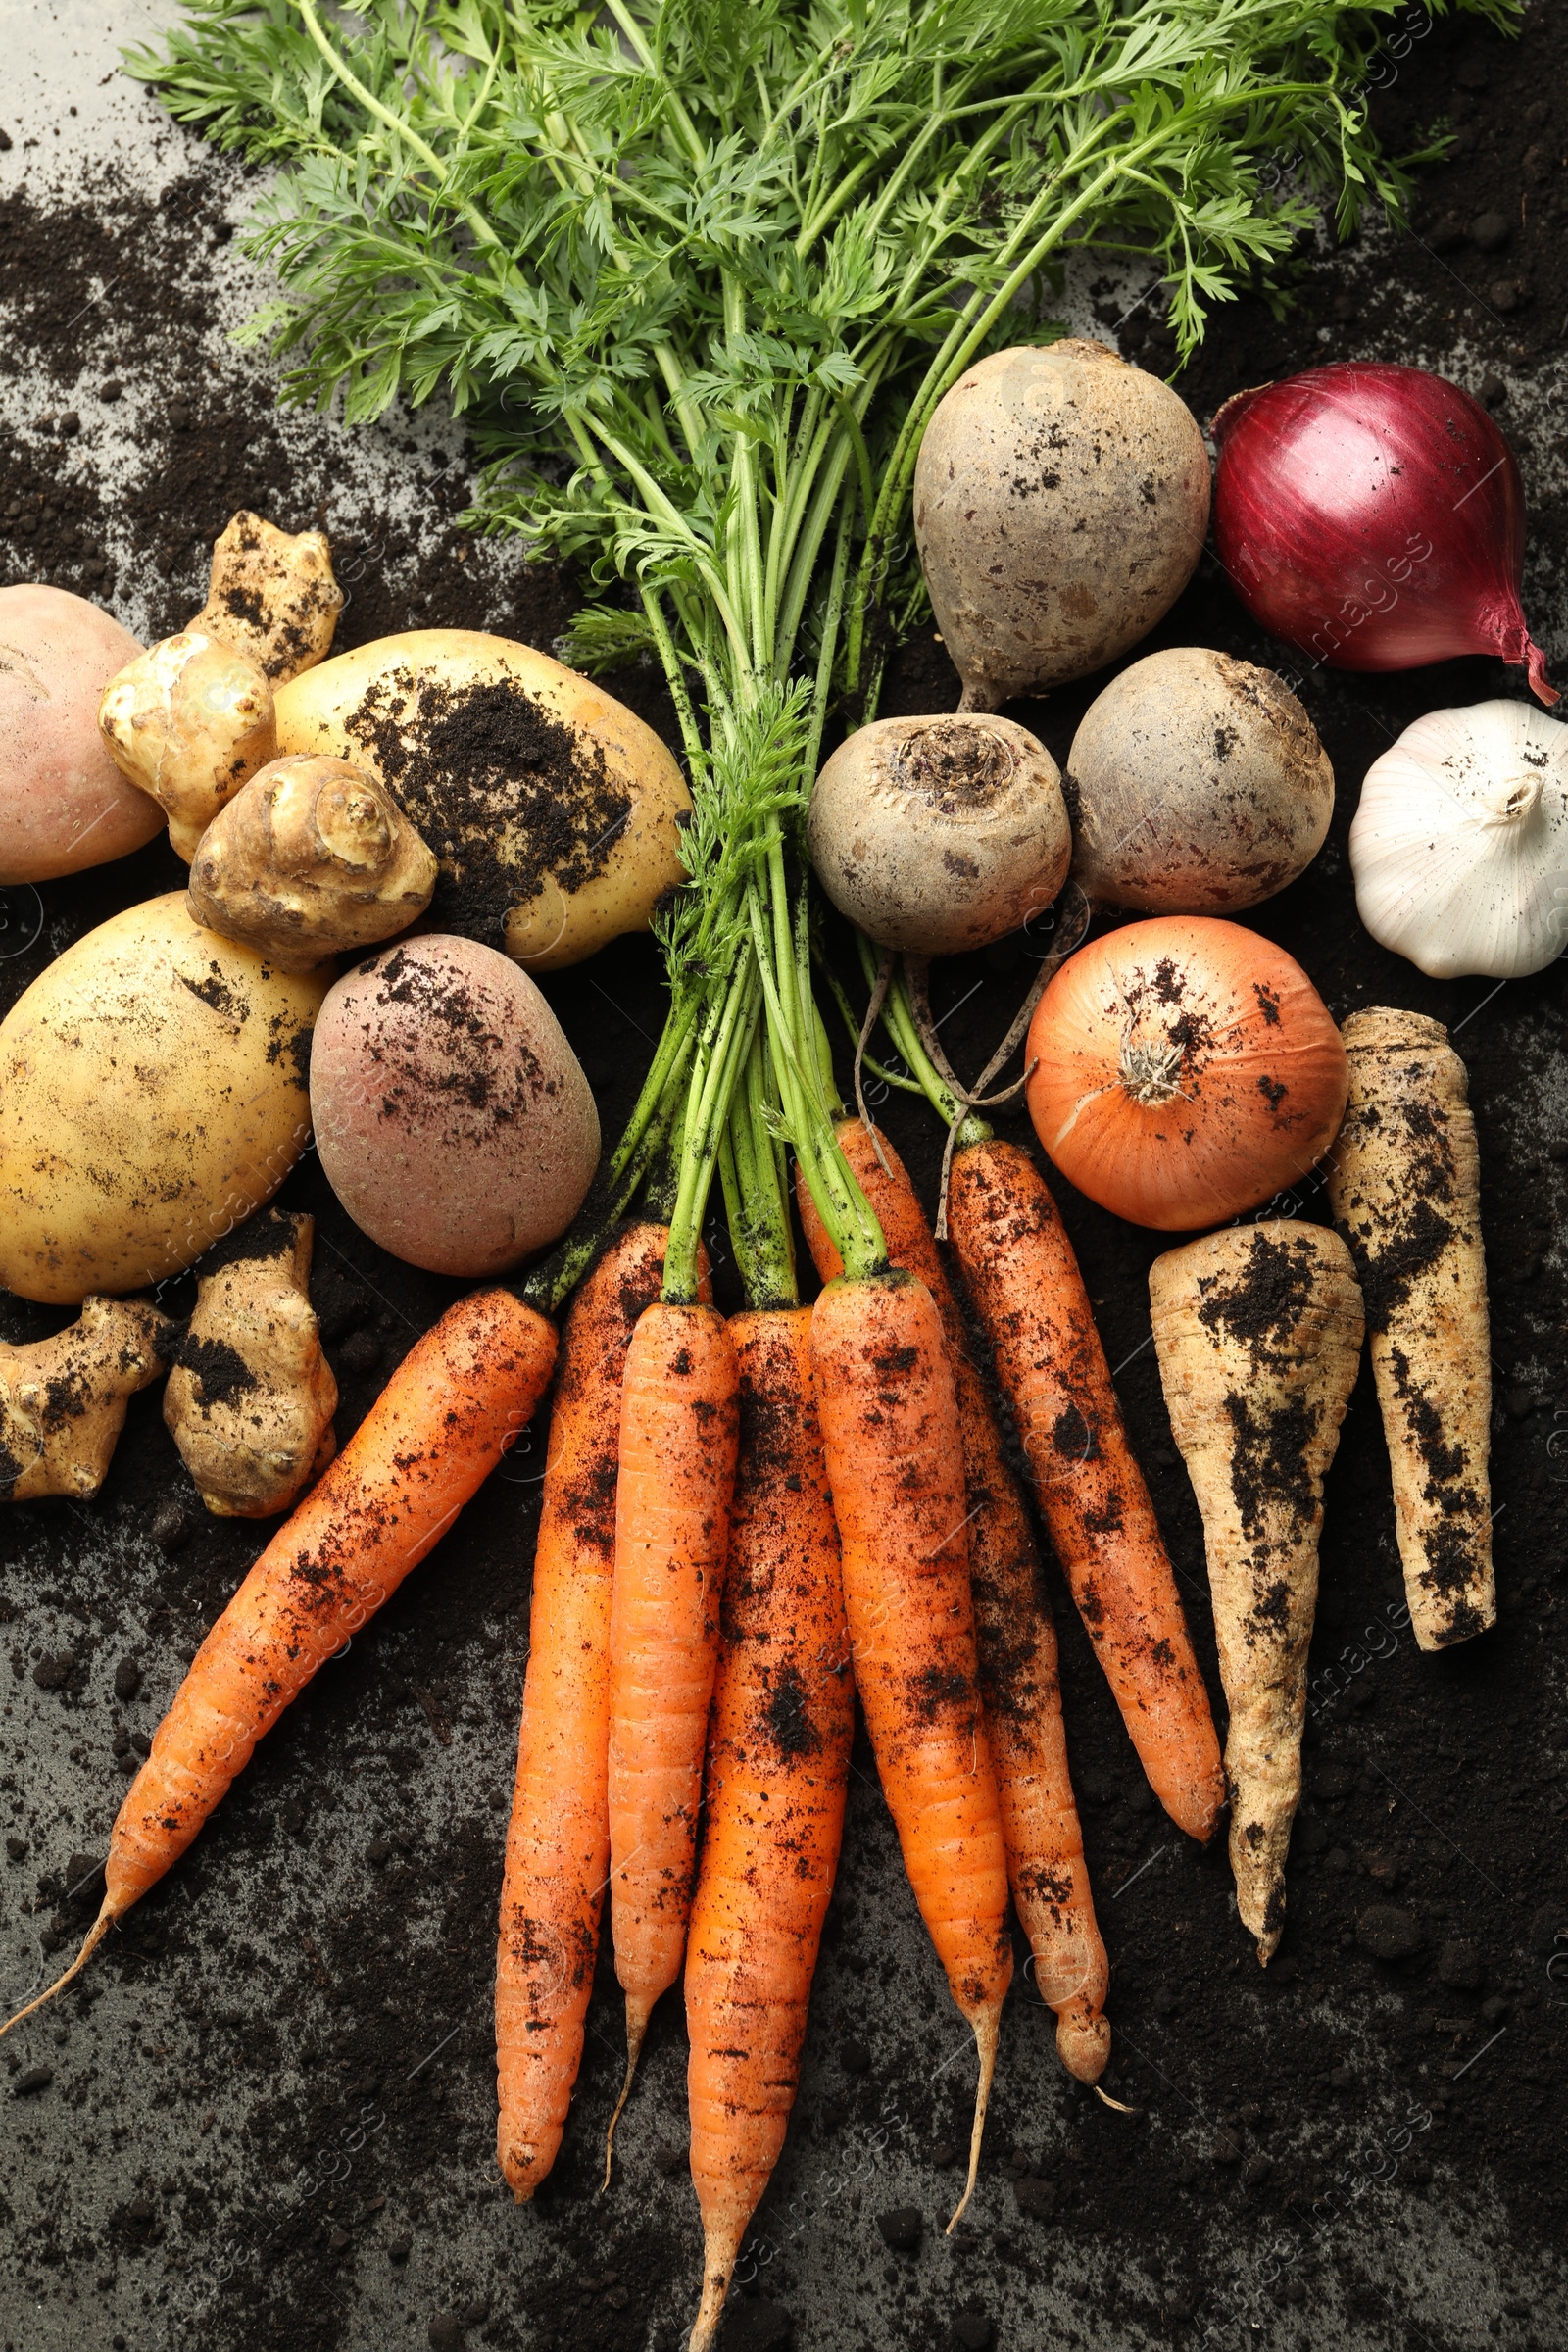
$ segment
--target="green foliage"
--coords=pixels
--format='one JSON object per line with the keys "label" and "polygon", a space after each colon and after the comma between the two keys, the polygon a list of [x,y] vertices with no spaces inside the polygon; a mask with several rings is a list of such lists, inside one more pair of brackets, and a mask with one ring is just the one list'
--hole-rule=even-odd
{"label": "green foliage", "polygon": [[[847,650],[851,685],[866,658],[866,613],[907,604],[885,580],[920,429],[935,401],[977,353],[1023,332],[1017,307],[1071,251],[1142,256],[1165,278],[1181,354],[1200,340],[1207,311],[1277,262],[1325,199],[1348,228],[1369,200],[1397,207],[1403,182],[1369,136],[1358,80],[1395,13],[1390,0],[610,0],[602,9],[486,0],[369,0],[350,16],[312,0],[190,0],[182,26],[129,62],[176,115],[255,160],[286,167],[260,211],[251,248],[277,268],[287,308],[266,315],[291,398],[324,405],[340,395],[351,423],[440,393],[473,418],[493,465],[480,518],[664,598],[677,661],[734,692],[738,672],[789,676],[844,480],[858,488]],[[1501,23],[1509,0],[1475,0]]]}
{"label": "green foliage", "polygon": [[[440,394],[471,418],[489,465],[476,520],[580,564],[600,598],[575,623],[569,650],[593,668],[656,650],[677,704],[697,806],[685,846],[690,884],[661,927],[679,1008],[706,987],[728,1009],[695,1056],[679,1216],[689,1256],[714,1148],[760,987],[787,1124],[847,1264],[881,1249],[874,1222],[834,1152],[817,1070],[803,903],[790,856],[834,694],[857,718],[871,715],[885,648],[924,611],[907,526],[914,460],[931,409],[987,349],[1057,333],[1041,316],[1072,254],[1132,256],[1165,282],[1180,354],[1193,352],[1211,308],[1277,264],[1325,204],[1348,231],[1370,202],[1398,210],[1405,181],[1371,137],[1361,80],[1405,0],[187,0],[181,26],[126,61],[179,119],[277,173],[248,241],[283,289],[258,325],[284,365],[284,397],[324,407],[339,397],[350,424]],[[1506,25],[1516,0],[1454,0]]]}

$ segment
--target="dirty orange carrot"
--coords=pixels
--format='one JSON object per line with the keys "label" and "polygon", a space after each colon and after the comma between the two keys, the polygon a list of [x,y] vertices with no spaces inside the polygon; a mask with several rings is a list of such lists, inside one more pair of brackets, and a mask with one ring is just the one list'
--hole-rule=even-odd
{"label": "dirty orange carrot", "polygon": [[9,2022],[14,2026],[71,1980],[105,1935],[185,1851],[265,1736],[324,1661],[376,1611],[446,1532],[531,1416],[549,1381],[557,1351],[555,1327],[506,1290],[492,1289],[460,1301],[416,1342],[342,1452],[272,1539],[204,1641],[125,1797],[112,1830],[102,1909],[79,1954],[57,1984]]}
{"label": "dirty orange carrot", "polygon": [[609,1645],[622,1375],[636,1319],[661,1294],[666,1235],[662,1225],[634,1225],[612,1243],[576,1295],[564,1326],[561,1367],[554,1399],[533,1570],[529,1653],[502,1891],[496,1991],[500,2166],[519,2203],[527,2200],[555,2164],[580,2062],[608,1866]]}
{"label": "dirty orange carrot", "polygon": [[1002,2006],[1011,1977],[1006,1864],[996,1781],[980,1705],[969,1574],[963,1458],[955,1388],[938,1308],[922,1282],[892,1268],[887,1273],[831,1280],[812,1309],[811,1357],[830,1483],[842,1543],[846,1612],[857,1683],[911,1886],[959,2009],[975,2032],[980,2064],[967,2182],[950,2230],[971,2196],[996,2059]]}
{"label": "dirty orange carrot", "polygon": [[1196,1661],[1170,1564],[1143,1477],[1131,1449],[1081,1274],[1054,1201],[1025,1151],[991,1138],[959,1149],[953,1159],[947,1222],[960,1266],[994,1350],[999,1378],[1012,1409],[1051,1535],[1083,1620],[1153,1790],[1177,1826],[1200,1840],[1213,1834],[1226,1793],[1208,1696]]}
{"label": "dirty orange carrot", "polygon": [[673,1303],[666,1298],[643,1311],[630,1342],[623,1380],[610,1645],[609,1807],[612,1931],[617,1975],[626,1998],[627,2069],[606,2146],[607,2184],[615,2124],[626,2100],[653,2006],[680,1975],[693,1886],[704,1751],[715,1668],[737,1446],[737,1370],[725,1319],[711,1305]]}
{"label": "dirty orange carrot", "polygon": [[[949,1275],[906,1171],[885,1134],[873,1138],[858,1117],[838,1124],[837,1141],[881,1224],[891,1262],[920,1277],[938,1305],[955,1379],[965,1465],[969,1553],[981,1693],[997,1776],[1003,1830],[1015,1907],[1030,1942],[1037,1987],[1056,2016],[1058,2053],[1071,2074],[1086,2082],[1097,2082],[1109,2058],[1110,2028],[1103,2014],[1109,1969],[1095,1914],[1076,1802],[1070,1779],[1060,1699],[1056,1639],[1028,1512],[1006,1457]],[[797,1187],[803,1226],[819,1274],[827,1281],[841,1271],[839,1257],[804,1184]]]}
{"label": "dirty orange carrot", "polygon": [[690,2053],[691,2166],[705,2230],[704,2283],[689,2352],[705,2352],[713,2341],[740,2245],[781,2151],[797,2087],[811,1979],[839,1855],[854,1715],[839,1549],[812,1390],[808,1308],[743,1314],[730,1322],[739,1371],[740,1447],[710,1750],[705,1840],[689,1934],[685,1985]]}

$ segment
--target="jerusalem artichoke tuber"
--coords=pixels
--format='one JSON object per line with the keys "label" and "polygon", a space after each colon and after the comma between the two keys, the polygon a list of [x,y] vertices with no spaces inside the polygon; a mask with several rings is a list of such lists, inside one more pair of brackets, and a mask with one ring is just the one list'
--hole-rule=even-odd
{"label": "jerusalem artichoke tuber", "polygon": [[24,1345],[0,1344],[0,1498],[24,1502],[55,1494],[82,1500],[98,1494],[124,1422],[129,1396],[149,1385],[164,1370],[173,1326],[149,1300],[88,1297],[74,1325],[45,1340]]}
{"label": "jerusalem artichoke tuber", "polygon": [[1489,1460],[1492,1390],[1487,1281],[1479,1212],[1479,1155],[1465,1069],[1441,1023],[1418,1014],[1380,1007],[1354,1013],[1343,1025],[1350,1075],[1348,1107],[1329,1165],[1328,1187],[1336,1222],[1348,1244],[1365,1298],[1374,1375],[1391,1461],[1400,1555],[1416,1643],[1427,1651],[1446,1647],[1487,1630],[1495,1620]]}
{"label": "jerusalem artichoke tuber", "polygon": [[333,576],[327,536],[317,529],[290,535],[246,510],[236,514],[215,544],[207,605],[189,625],[251,658],[276,686],[320,662],[329,651],[336,619],[344,600]]}
{"label": "jerusalem artichoke tuber", "polygon": [[439,870],[435,858],[382,784],[346,760],[321,754],[278,758],[254,776],[210,825],[190,868],[190,913],[204,926],[256,949],[280,970],[304,972],[335,953],[359,953],[403,930],[429,906]]}
{"label": "jerusalem artichoke tuber", "polygon": [[1221,1676],[1231,1711],[1225,1755],[1232,1806],[1229,1847],[1241,1913],[1265,1966],[1281,1941],[1285,1913],[1285,1856],[1299,1795],[1307,1655],[1316,1601],[1323,1485],[1358,1368],[1364,1314],[1348,1249],[1333,1231],[1289,1219],[1266,1225],[1226,1229],[1158,1257],[1150,1273],[1154,1342],[1172,1431],[1186,1462],[1203,1523]]}
{"label": "jerusalem artichoke tuber", "polygon": [[329,1463],[336,1448],[331,1424],[337,1400],[337,1385],[321,1351],[318,1324],[307,1294],[315,1220],[271,1209],[229,1240],[198,1267],[198,1300],[166,1388],[163,1415],[208,1509],[216,1515],[261,1517],[283,1511]]}
{"label": "jerusalem artichoke tuber", "polygon": [[272,693],[267,677],[250,658],[203,633],[194,625],[142,652],[111,680],[99,702],[99,726],[105,745],[123,776],[157,801],[168,816],[170,839],[177,854],[189,862],[207,825],[243,783],[276,754]]}

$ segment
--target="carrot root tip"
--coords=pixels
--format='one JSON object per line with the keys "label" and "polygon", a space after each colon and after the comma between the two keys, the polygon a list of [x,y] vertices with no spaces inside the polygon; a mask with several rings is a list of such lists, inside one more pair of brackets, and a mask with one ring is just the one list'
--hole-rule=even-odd
{"label": "carrot root tip", "polygon": [[599,2194],[607,2193],[611,2181],[614,2132],[630,2093],[652,2006],[628,1993],[626,2005],[627,2034],[627,2065],[620,2092],[607,2131],[605,2171]]}
{"label": "carrot root tip", "polygon": [[1094,2086],[1097,2095],[1109,2109],[1122,2114],[1133,2115],[1143,2111],[1117,2100],[1108,2093],[1097,2082]]}
{"label": "carrot root tip", "polygon": [[726,2246],[721,2259],[715,2263],[705,2257],[704,2280],[700,2306],[687,2344],[686,2352],[710,2352],[716,2341],[739,2247],[738,2239],[735,2244]]}
{"label": "carrot root tip", "polygon": [[106,1897],[104,1905],[74,1959],[52,1984],[0,2026],[0,2039],[30,2016],[53,2000],[81,1970],[120,1914]]}
{"label": "carrot root tip", "polygon": [[967,2177],[963,2193],[947,2227],[946,2234],[952,2234],[970,2202],[976,2183],[985,2120],[996,2067],[1000,2033],[1001,2002],[982,2013],[973,2024],[980,2062]]}

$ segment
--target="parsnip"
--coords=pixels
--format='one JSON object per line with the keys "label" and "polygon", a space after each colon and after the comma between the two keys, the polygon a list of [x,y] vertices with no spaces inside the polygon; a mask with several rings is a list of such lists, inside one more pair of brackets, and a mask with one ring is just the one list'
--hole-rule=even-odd
{"label": "parsnip", "polygon": [[1495,1620],[1489,1461],[1492,1392],[1487,1280],[1479,1212],[1479,1158],[1465,1068],[1441,1023],[1418,1014],[1381,1007],[1352,1014],[1343,1027],[1350,1073],[1348,1107],[1329,1165],[1329,1192],[1336,1222],[1349,1245],[1365,1298],[1376,1385],[1391,1460],[1399,1548],[1415,1639],[1422,1649],[1443,1649],[1486,1630]]}
{"label": "parsnip", "polygon": [[1346,1244],[1329,1229],[1285,1219],[1266,1225],[1226,1229],[1158,1257],[1149,1274],[1154,1338],[1169,1417],[1202,1515],[1221,1676],[1230,1709],[1225,1760],[1232,1804],[1230,1853],[1241,1915],[1266,1967],[1281,1939],[1285,1913],[1285,1858],[1299,1794],[1308,1647],[1316,1602],[1323,1485],[1357,1371],[1363,1329],[1363,1305]]}

